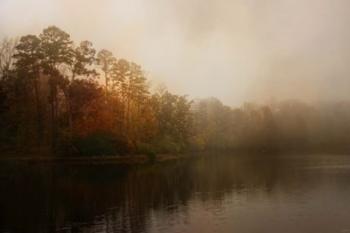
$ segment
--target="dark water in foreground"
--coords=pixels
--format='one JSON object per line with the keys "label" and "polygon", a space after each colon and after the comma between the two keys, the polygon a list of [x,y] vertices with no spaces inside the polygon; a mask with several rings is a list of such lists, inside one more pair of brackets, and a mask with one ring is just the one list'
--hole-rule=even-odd
{"label": "dark water in foreground", "polygon": [[336,155],[262,156],[222,156],[183,161],[129,168],[110,165],[89,166],[85,165],[42,165],[4,164],[0,165],[0,232],[135,232],[183,233],[190,232],[211,233],[218,232],[223,233],[236,232],[240,233],[271,232],[281,233],[318,232],[343,233],[350,232],[350,156]]}

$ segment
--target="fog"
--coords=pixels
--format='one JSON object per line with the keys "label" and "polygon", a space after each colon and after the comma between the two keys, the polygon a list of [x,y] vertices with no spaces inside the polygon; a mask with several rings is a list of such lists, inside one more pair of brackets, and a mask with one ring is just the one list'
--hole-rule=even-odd
{"label": "fog", "polygon": [[87,0],[0,0],[0,37],[14,37],[29,33],[38,33],[49,25],[56,25],[69,33],[75,41],[90,39],[97,49],[106,48],[112,51],[116,56],[132,60],[142,65],[155,86],[162,83],[177,94],[187,94],[193,98],[215,96],[228,105],[239,105],[247,100],[260,102],[296,98],[306,101],[338,100],[347,99],[350,85],[350,44],[350,33],[348,29],[350,2],[345,0],[234,0],[212,0],[208,1],[190,0],[165,1],[157,0],[133,0],[123,1],[101,0],[97,1]]}

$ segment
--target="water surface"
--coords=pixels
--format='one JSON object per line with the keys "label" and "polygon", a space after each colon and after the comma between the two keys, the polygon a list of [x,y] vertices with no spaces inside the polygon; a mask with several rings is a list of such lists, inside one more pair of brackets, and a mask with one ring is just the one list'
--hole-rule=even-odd
{"label": "water surface", "polygon": [[216,232],[225,233],[233,232],[244,233],[275,233],[316,232],[344,233],[350,231],[350,156],[342,155],[268,155],[218,155],[210,157],[151,165],[146,165],[135,167],[125,167],[113,165],[71,165],[65,164],[48,165],[40,164],[8,163],[0,165],[0,232],[107,232],[184,233],[189,232],[212,233]]}

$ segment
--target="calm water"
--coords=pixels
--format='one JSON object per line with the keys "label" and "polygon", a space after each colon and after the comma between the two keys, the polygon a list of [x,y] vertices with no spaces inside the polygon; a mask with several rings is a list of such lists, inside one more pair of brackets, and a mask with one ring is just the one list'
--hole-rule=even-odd
{"label": "calm water", "polygon": [[343,233],[350,232],[350,156],[338,155],[316,155],[262,156],[221,156],[129,168],[112,165],[71,165],[5,164],[0,165],[0,232],[108,232],[183,233],[190,232],[211,233],[218,232],[222,233],[235,232],[241,233],[270,232],[282,233],[316,232]]}

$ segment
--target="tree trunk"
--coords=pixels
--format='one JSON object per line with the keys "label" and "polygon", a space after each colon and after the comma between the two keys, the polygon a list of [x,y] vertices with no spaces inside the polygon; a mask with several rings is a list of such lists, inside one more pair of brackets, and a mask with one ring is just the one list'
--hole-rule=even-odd
{"label": "tree trunk", "polygon": [[[51,83],[50,86],[50,98],[51,124],[51,148],[53,153],[55,153],[56,145],[56,124],[57,106],[57,100],[56,85],[53,83]],[[54,82],[53,80],[52,82]]]}
{"label": "tree trunk", "polygon": [[42,135],[42,126],[41,111],[41,107],[39,93],[39,85],[38,80],[35,80],[34,86],[35,98],[36,106],[36,110],[37,132],[37,144],[40,148],[41,145]]}
{"label": "tree trunk", "polygon": [[72,103],[70,93],[68,88],[68,91],[64,91],[65,98],[66,102],[67,111],[68,119],[68,129],[69,127],[68,139],[69,143],[72,143],[73,137],[73,114]]}

